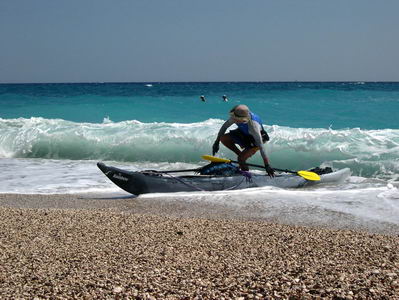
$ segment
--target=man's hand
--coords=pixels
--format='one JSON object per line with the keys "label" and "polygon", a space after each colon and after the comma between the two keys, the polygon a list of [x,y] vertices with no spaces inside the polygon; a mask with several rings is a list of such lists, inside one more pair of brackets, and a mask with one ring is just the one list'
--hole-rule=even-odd
{"label": "man's hand", "polygon": [[276,175],[274,175],[274,170],[269,164],[265,164],[265,168],[268,175],[269,176],[272,178]]}
{"label": "man's hand", "polygon": [[212,155],[215,155],[219,150],[219,141],[215,141],[212,147]]}

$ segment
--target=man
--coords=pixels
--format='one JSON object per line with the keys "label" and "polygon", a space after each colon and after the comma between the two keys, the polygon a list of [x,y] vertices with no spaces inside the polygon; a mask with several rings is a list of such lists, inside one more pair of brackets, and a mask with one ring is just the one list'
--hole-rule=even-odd
{"label": "man", "polygon": [[[219,143],[221,142],[229,149],[237,154],[240,167],[243,170],[248,170],[248,166],[244,163],[259,150],[263,159],[265,168],[267,173],[270,177],[274,177],[274,170],[270,165],[264,149],[264,143],[269,140],[268,136],[262,125],[261,119],[255,114],[249,111],[249,108],[245,105],[236,105],[230,112],[230,117],[221,127],[216,140],[213,145],[212,152],[214,156],[219,150]],[[226,129],[235,123],[239,128],[230,131],[225,135]],[[239,150],[236,144],[237,144],[244,150]]]}

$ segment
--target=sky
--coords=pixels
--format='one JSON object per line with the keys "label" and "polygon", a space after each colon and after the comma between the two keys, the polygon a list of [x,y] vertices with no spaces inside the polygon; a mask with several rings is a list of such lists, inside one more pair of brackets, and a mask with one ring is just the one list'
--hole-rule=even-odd
{"label": "sky", "polygon": [[252,0],[248,1],[236,0],[108,0],[67,0],[0,0],[0,83],[47,82],[162,82],[185,81],[399,81],[399,0]]}

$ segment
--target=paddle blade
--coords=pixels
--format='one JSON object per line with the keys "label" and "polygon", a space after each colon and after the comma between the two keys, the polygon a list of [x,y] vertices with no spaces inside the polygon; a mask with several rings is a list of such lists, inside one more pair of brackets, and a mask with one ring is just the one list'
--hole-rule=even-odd
{"label": "paddle blade", "polygon": [[307,171],[298,171],[297,174],[307,180],[312,181],[320,181],[320,176],[317,174],[313,172]]}
{"label": "paddle blade", "polygon": [[231,162],[231,160],[220,158],[208,155],[203,155],[202,158],[209,161],[219,163],[227,163]]}

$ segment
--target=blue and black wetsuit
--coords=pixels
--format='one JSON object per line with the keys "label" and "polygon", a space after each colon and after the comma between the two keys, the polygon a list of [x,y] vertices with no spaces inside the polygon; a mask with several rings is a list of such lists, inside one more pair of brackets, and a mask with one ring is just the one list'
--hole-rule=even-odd
{"label": "blue and black wetsuit", "polygon": [[263,144],[270,139],[263,127],[262,122],[259,116],[251,112],[250,113],[251,119],[246,123],[238,123],[232,118],[228,119],[223,125],[220,130],[218,134],[217,141],[224,135],[226,131],[231,125],[236,124],[238,128],[229,132],[228,135],[230,135],[234,142],[244,149],[250,149],[248,148],[258,147],[263,158],[267,159]]}

